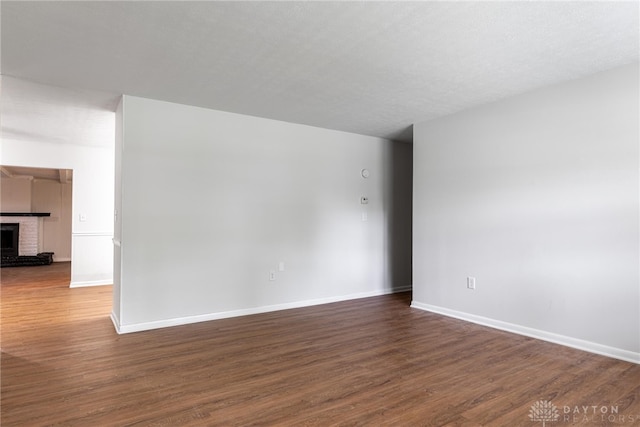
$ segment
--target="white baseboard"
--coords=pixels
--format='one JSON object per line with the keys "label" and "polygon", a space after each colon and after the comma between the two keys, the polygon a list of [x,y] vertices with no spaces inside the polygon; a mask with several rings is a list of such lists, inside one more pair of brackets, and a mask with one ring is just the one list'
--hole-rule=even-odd
{"label": "white baseboard", "polygon": [[244,309],[198,315],[147,322],[125,325],[121,325],[119,321],[112,312],[111,318],[118,334],[123,334],[168,327],[208,321],[263,313],[305,307],[377,296],[408,291],[411,290],[411,286],[394,288],[368,292],[308,300]]}
{"label": "white baseboard", "polygon": [[638,364],[640,364],[640,353],[630,351],[553,333],[510,323],[436,306],[413,301],[411,307],[474,323],[509,332],[554,343],[581,350],[617,359]]}
{"label": "white baseboard", "polygon": [[112,322],[117,333],[120,334],[120,321],[117,315],[116,315],[114,311],[112,311],[110,315],[110,318]]}
{"label": "white baseboard", "polygon": [[111,285],[113,284],[113,280],[109,279],[104,279],[106,280],[85,281],[81,281],[71,282],[70,284],[70,288],[90,287],[93,286]]}

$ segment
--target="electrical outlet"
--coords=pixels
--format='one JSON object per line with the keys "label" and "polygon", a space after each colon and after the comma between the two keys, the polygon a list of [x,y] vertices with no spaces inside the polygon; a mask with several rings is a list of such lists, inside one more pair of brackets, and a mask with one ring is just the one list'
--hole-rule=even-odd
{"label": "electrical outlet", "polygon": [[269,281],[275,281],[276,279],[276,274],[275,270],[270,270],[269,273]]}
{"label": "electrical outlet", "polygon": [[476,278],[474,277],[467,277],[467,288],[471,290],[475,290],[476,288]]}

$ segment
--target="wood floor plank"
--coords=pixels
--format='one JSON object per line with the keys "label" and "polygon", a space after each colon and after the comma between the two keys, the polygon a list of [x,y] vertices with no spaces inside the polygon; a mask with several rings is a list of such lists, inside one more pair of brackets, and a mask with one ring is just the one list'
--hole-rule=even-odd
{"label": "wood floor plank", "polygon": [[[2,426],[329,426],[540,426],[529,418],[529,409],[538,400],[550,400],[563,412],[566,405],[617,406],[619,418],[590,423],[594,425],[640,425],[640,366],[412,309],[408,293],[391,295],[122,335],[117,335],[110,320],[111,290],[109,286],[69,289],[69,263],[56,263],[51,266],[1,269],[1,302],[0,414]],[[556,422],[554,426],[582,424],[572,418]]]}

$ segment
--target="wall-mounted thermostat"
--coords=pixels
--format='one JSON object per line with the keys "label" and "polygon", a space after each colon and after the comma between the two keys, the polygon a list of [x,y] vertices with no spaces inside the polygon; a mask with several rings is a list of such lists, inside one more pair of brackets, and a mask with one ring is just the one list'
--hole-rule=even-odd
{"label": "wall-mounted thermostat", "polygon": [[361,172],[361,176],[364,178],[368,178],[370,175],[370,173],[368,169],[362,169]]}

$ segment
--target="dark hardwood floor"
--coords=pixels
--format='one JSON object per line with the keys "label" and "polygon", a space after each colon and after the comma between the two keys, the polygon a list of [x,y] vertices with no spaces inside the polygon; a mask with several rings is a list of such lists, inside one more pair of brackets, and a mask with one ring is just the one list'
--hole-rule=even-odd
{"label": "dark hardwood floor", "polygon": [[[0,270],[2,299],[1,426],[276,426],[422,426],[543,426],[583,425],[588,426],[640,425],[640,366],[483,327],[410,308],[410,294],[404,293],[117,336],[110,321],[111,287],[69,289],[69,263],[43,267],[11,268]],[[532,421],[529,409],[539,401],[550,401],[558,410],[538,413]]]}

